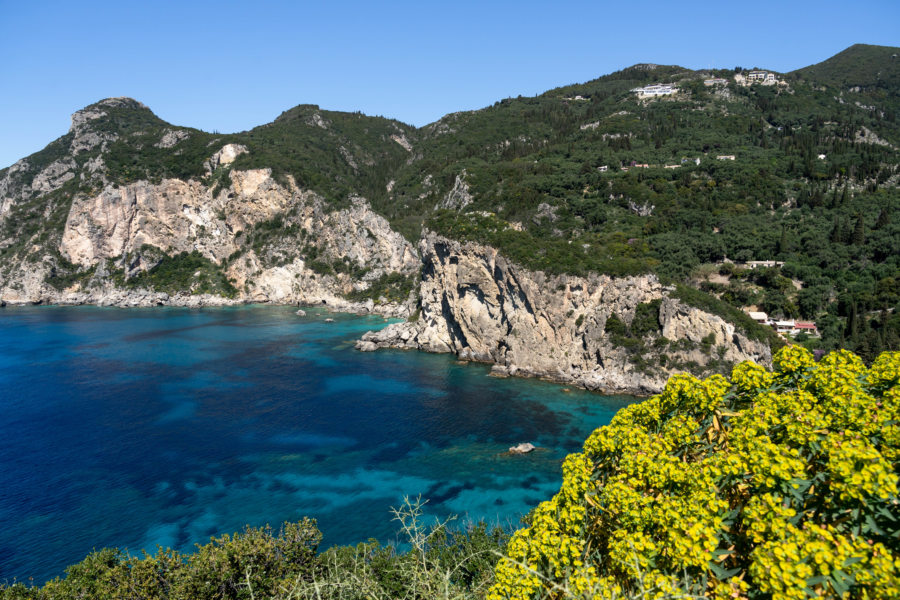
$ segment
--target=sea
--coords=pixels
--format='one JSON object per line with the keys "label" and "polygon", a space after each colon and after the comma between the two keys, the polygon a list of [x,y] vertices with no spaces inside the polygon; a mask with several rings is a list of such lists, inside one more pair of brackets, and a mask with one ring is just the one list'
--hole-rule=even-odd
{"label": "sea", "polygon": [[[563,457],[579,450],[587,436],[635,398],[601,395],[536,380],[491,378],[487,365],[459,363],[453,356],[401,350],[355,351],[353,344],[364,332],[387,325],[382,317],[335,314],[311,308],[301,317],[291,307],[253,306],[218,308],[118,308],[37,306],[0,309],[0,582],[44,582],[60,575],[95,549],[114,546],[136,555],[165,546],[187,552],[217,536],[267,524],[273,527],[307,516],[316,519],[324,536],[321,548],[367,541],[402,544],[392,510],[417,497],[424,501],[425,524],[448,519],[460,527],[482,521],[515,529],[523,515],[559,490]],[[510,455],[508,448],[524,441],[538,446],[530,455]]]}

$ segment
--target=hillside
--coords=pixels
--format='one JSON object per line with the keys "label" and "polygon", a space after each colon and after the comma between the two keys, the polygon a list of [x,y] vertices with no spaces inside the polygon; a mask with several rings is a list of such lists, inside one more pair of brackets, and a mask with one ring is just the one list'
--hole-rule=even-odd
{"label": "hillside", "polygon": [[[591,370],[616,371],[619,383],[647,376],[658,383],[675,370],[727,370],[731,350],[750,348],[734,335],[778,345],[771,331],[752,322],[740,309],[766,311],[771,317],[815,320],[822,337],[803,340],[810,348],[850,347],[869,360],[880,350],[900,348],[900,130],[896,48],[857,45],[817,65],[786,74],[754,69],[695,71],[677,66],[643,64],[533,97],[506,98],[482,110],[454,113],[419,129],[386,119],[297,105],[271,123],[237,134],[213,134],[166,123],[134,99],[107,99],[75,113],[69,133],[0,173],[0,299],[9,302],[53,302],[131,305],[260,302],[327,304],[337,309],[419,316],[417,345],[498,363],[509,371],[545,375],[586,385]],[[720,320],[679,341],[666,339],[664,317],[643,306],[675,299],[669,314],[696,321],[700,312]],[[546,334],[528,344],[549,352],[541,359],[513,339],[515,325]],[[509,260],[509,271],[481,272],[478,260],[498,261]],[[642,291],[624,298],[623,287],[605,280],[632,282]],[[531,294],[496,286],[518,286],[520,280],[535,283]],[[748,268],[747,261],[774,261],[770,267]],[[639,311],[650,319],[648,326],[632,324]],[[377,344],[414,345],[411,337]],[[460,265],[472,265],[473,272],[460,280]],[[616,298],[603,298],[600,289],[618,289]]]}
{"label": "hillside", "polygon": [[856,44],[820,63],[797,70],[791,73],[801,78],[839,88],[847,89],[857,87],[862,91],[881,89],[897,97],[897,88],[900,83],[900,48],[860,44]]}
{"label": "hillside", "polygon": [[[424,218],[429,228],[454,238],[486,242],[530,268],[559,273],[599,272],[619,276],[653,272],[667,281],[690,282],[736,306],[757,307],[773,316],[821,321],[826,347],[833,348],[855,337],[854,348],[870,358],[879,347],[897,347],[897,323],[886,324],[899,298],[896,283],[899,230],[890,216],[897,214],[900,134],[895,86],[881,98],[855,93],[864,102],[854,101],[813,79],[776,74],[778,85],[737,85],[734,71],[694,72],[675,66],[638,65],[593,81],[548,92],[538,97],[507,99],[479,112],[452,114],[424,130],[424,160],[400,170],[392,207]],[[653,83],[676,83],[675,94],[640,100],[630,89]],[[705,266],[726,261],[780,261],[784,266],[774,271]],[[715,78],[728,82],[706,86],[703,81]],[[871,64],[867,54],[853,64]],[[882,52],[881,63],[894,60]]]}

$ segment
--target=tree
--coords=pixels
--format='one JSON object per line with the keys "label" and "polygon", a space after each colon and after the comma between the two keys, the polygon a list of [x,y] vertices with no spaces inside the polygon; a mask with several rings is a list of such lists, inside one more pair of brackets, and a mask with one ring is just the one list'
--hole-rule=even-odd
{"label": "tree", "polygon": [[878,218],[874,227],[874,229],[879,230],[886,226],[890,224],[890,214],[888,208],[884,207],[880,212]]}
{"label": "tree", "polygon": [[865,238],[864,223],[862,214],[859,214],[852,234],[851,243],[854,245],[859,246],[863,246],[865,242]]}

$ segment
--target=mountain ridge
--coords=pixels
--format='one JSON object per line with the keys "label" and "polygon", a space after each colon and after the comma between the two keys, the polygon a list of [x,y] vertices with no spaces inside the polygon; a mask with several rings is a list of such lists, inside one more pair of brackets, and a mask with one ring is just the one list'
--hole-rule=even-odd
{"label": "mountain ridge", "polygon": [[[756,84],[745,69],[691,71],[680,66],[638,64],[584,83],[558,87],[533,97],[506,98],[480,110],[451,113],[419,129],[395,120],[301,104],[282,112],[275,120],[243,132],[221,134],[168,124],[134,98],[106,98],[75,112],[69,133],[0,172],[0,297],[9,302],[137,303],[324,302],[334,307],[410,316],[421,310],[425,265],[416,262],[436,248],[454,248],[460,263],[471,259],[468,243],[491,248],[523,270],[521,277],[658,277],[667,297],[680,288],[696,307],[739,323],[747,317],[734,309],[763,310],[776,317],[816,319],[821,324],[823,348],[851,343],[861,354],[900,343],[897,224],[900,137],[898,89],[889,79],[861,89],[826,82],[837,66],[869,78],[871,47],[852,47],[818,70],[771,74],[770,81]],[[656,356],[652,339],[630,330],[636,304],[618,316],[626,329],[612,335],[599,323],[594,334]],[[634,352],[619,356],[620,369],[670,369],[665,365],[646,366]],[[448,280],[433,283],[449,303],[470,302],[444,286],[457,277],[445,269]],[[779,266],[758,271],[731,266],[729,261],[770,261]],[[659,96],[646,97],[633,91],[649,84],[669,84]],[[463,357],[479,342],[459,339],[453,349]],[[430,313],[465,319],[467,312],[434,308]],[[471,293],[486,294],[480,284],[497,287],[481,277]],[[513,347],[510,328],[497,341]],[[606,314],[600,303],[580,310]],[[497,361],[507,354],[474,353]],[[432,246],[416,249],[424,238],[434,240]],[[564,314],[553,319],[573,328]]]}

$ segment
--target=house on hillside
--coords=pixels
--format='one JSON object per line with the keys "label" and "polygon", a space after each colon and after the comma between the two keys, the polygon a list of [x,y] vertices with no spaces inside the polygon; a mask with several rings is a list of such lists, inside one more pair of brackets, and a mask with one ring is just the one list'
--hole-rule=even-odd
{"label": "house on hillside", "polygon": [[761,84],[764,85],[773,85],[777,83],[777,80],[774,73],[760,70],[755,70],[747,73],[746,78],[739,82],[743,85]]}
{"label": "house on hillside", "polygon": [[718,155],[717,158],[719,160],[729,160],[733,161],[737,159],[736,158],[735,155]]}
{"label": "house on hillside", "polygon": [[636,93],[639,98],[644,98],[674,94],[677,90],[673,84],[653,84],[646,86],[632,89],[631,92]]}
{"label": "house on hillside", "polygon": [[759,311],[747,311],[748,316],[756,322],[762,324],[768,324],[769,320],[767,313]]}
{"label": "house on hillside", "polygon": [[813,322],[806,322],[796,321],[795,324],[794,330],[792,330],[792,335],[797,335],[800,333],[805,333],[808,335],[816,337],[819,335],[816,324]]}
{"label": "house on hillside", "polygon": [[791,320],[786,320],[782,321],[777,321],[774,323],[776,330],[779,334],[785,334],[793,336],[798,336],[801,332],[811,336],[818,336],[816,324],[812,322],[806,322]]}
{"label": "house on hillside", "polygon": [[723,85],[727,85],[728,80],[723,78],[712,78],[710,79],[704,80],[704,85],[708,87],[713,86]]}
{"label": "house on hillside", "polygon": [[782,267],[785,263],[782,261],[765,260],[763,261],[747,261],[739,264],[746,267],[751,269],[762,268]]}

